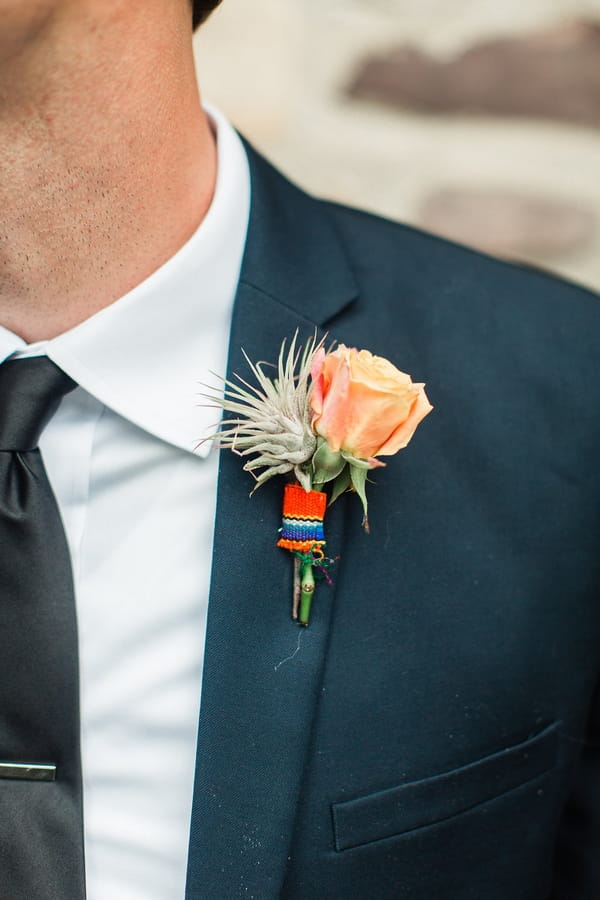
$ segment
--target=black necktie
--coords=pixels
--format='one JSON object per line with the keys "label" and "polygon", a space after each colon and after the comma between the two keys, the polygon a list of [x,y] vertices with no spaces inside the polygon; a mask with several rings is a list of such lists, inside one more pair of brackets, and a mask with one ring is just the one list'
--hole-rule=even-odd
{"label": "black necktie", "polygon": [[63,395],[73,389],[76,384],[45,356],[5,362],[0,367],[0,897],[9,900],[79,900],[85,896],[79,722],[79,696],[76,616],[70,559],[59,511],[37,445],[42,430],[59,405]]}

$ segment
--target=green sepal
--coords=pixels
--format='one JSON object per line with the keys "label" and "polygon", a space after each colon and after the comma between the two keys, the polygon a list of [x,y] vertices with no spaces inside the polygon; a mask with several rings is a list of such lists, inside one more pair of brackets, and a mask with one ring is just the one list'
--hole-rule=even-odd
{"label": "green sepal", "polygon": [[368,504],[366,494],[367,469],[363,467],[357,467],[351,464],[350,470],[352,486],[358,495],[362,503],[363,509],[363,526],[365,531],[369,532],[368,514]]}
{"label": "green sepal", "polygon": [[313,485],[322,485],[336,479],[346,466],[346,462],[339,451],[332,451],[326,441],[319,436],[317,448],[313,456],[312,461],[313,475],[312,479]]}
{"label": "green sepal", "polygon": [[371,463],[367,460],[354,457],[353,455],[346,451],[341,451],[341,454],[344,460],[350,464],[354,468],[363,470],[368,471],[373,467]]}
{"label": "green sepal", "polygon": [[345,492],[350,489],[352,484],[351,477],[350,467],[346,464],[345,467],[335,480],[332,490],[331,497],[328,504],[330,506]]}

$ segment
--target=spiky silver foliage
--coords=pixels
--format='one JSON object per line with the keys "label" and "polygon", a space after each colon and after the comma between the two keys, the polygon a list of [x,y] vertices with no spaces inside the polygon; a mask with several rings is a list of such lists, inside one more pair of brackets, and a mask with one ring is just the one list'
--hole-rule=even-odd
{"label": "spiky silver foliage", "polygon": [[210,437],[220,448],[229,449],[242,457],[250,457],[243,467],[256,479],[255,490],[275,475],[286,474],[292,471],[306,490],[311,490],[310,461],[316,449],[316,437],[310,425],[311,414],[309,405],[311,365],[314,355],[323,343],[316,343],[316,338],[309,339],[304,349],[297,347],[297,334],[286,351],[285,340],[281,348],[274,378],[270,378],[263,370],[264,363],[255,364],[243,353],[258,386],[250,384],[236,374],[237,383],[224,379],[224,395],[204,394],[206,398],[223,409],[226,415],[217,432]]}

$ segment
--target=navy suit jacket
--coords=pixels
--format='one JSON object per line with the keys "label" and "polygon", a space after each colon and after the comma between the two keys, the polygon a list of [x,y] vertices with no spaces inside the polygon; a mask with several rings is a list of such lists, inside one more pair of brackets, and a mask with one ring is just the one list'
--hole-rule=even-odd
{"label": "navy suit jacket", "polygon": [[312,198],[295,188],[249,148],[253,194],[249,236],[235,306],[228,373],[248,374],[242,349],[254,360],[275,361],[282,339],[327,331],[329,339],[370,349],[426,383],[435,410],[421,425],[410,446],[374,474],[370,494],[371,536],[362,532],[360,503],[347,494],[327,514],[328,551],[339,558],[333,587],[319,585],[310,626],[301,630],[290,621],[291,558],[275,546],[281,513],[282,481],[274,478],[249,499],[252,482],[233,453],[222,453],[188,873],[188,900],[364,898],[368,900],[520,900],[600,898],[600,625],[598,532],[599,490],[598,346],[600,302],[588,291],[530,269],[505,264],[415,230]]}

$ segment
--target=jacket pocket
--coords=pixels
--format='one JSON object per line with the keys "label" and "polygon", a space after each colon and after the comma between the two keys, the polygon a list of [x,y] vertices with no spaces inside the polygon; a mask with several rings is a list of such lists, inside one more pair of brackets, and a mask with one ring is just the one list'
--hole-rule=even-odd
{"label": "jacket pocket", "polygon": [[556,722],[528,740],[451,771],[332,805],[333,823],[336,850],[342,851],[378,840],[399,835],[449,819],[534,780],[556,765],[560,723]]}

